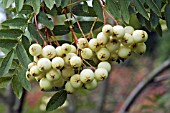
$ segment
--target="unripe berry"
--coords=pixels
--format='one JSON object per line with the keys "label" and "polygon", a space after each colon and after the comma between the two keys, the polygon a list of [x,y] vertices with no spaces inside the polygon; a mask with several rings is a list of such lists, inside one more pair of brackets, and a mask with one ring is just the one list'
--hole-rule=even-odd
{"label": "unripe berry", "polygon": [[77,46],[80,50],[81,49],[88,47],[88,42],[86,38],[79,38],[78,41]]}
{"label": "unripe berry", "polygon": [[52,89],[52,82],[51,82],[46,78],[42,78],[39,83],[40,88],[43,90],[48,90]]}
{"label": "unripe berry", "polygon": [[116,51],[118,48],[119,50],[120,44],[119,40],[111,38],[110,39],[109,43],[106,44],[106,47],[109,51],[110,52]]}
{"label": "unripe berry", "polygon": [[97,37],[97,41],[99,45],[104,45],[108,43],[109,39],[108,37],[103,34],[103,32],[99,32],[101,33],[98,33]]}
{"label": "unripe berry", "polygon": [[145,53],[146,49],[146,44],[144,43],[137,43],[134,49],[134,52],[141,55],[144,53]]}
{"label": "unripe berry", "polygon": [[65,80],[69,80],[71,77],[72,76],[74,75],[74,69],[71,67],[66,67],[68,68],[64,68],[62,71],[62,76]]}
{"label": "unripe berry", "polygon": [[122,40],[122,44],[125,46],[129,46],[133,44],[134,44],[133,36],[131,34],[127,33],[126,32]]}
{"label": "unripe berry", "polygon": [[61,76],[61,74],[60,70],[52,69],[50,71],[46,73],[46,77],[49,81],[53,81],[58,80]]}
{"label": "unripe berry", "polygon": [[41,58],[38,62],[37,64],[38,68],[41,72],[43,72],[47,71],[51,69],[51,61],[47,58]]}
{"label": "unripe berry", "polygon": [[39,82],[42,78],[45,78],[45,74],[47,73],[40,73],[39,75],[35,77],[35,80]]}
{"label": "unripe berry", "polygon": [[97,87],[98,83],[96,79],[93,79],[93,81],[85,84],[85,88],[88,90],[93,90]]}
{"label": "unripe berry", "polygon": [[70,44],[64,43],[64,45],[63,43],[61,47],[63,52],[65,54],[66,54],[70,52],[71,51],[71,47]]}
{"label": "unripe berry", "polygon": [[131,49],[129,47],[121,46],[118,51],[118,55],[120,58],[124,58],[125,59],[129,56],[131,55]]}
{"label": "unripe berry", "polygon": [[77,90],[71,85],[70,81],[67,81],[66,85],[65,83],[65,90],[69,93],[73,93]]}
{"label": "unripe berry", "polygon": [[95,76],[94,76],[96,80],[100,81],[105,80],[108,76],[108,71],[104,68],[97,68],[94,73]]}
{"label": "unripe berry", "polygon": [[71,56],[70,63],[73,68],[78,68],[82,66],[82,59],[81,58],[77,56],[73,56],[72,58]]}
{"label": "unripe berry", "polygon": [[132,35],[134,31],[134,28],[131,26],[127,26],[123,29],[125,29],[125,33],[128,33]]}
{"label": "unripe berry", "polygon": [[109,53],[108,49],[104,48],[102,48],[97,52],[97,56],[99,60],[104,61],[108,60],[110,56],[110,51]]}
{"label": "unripe berry", "polygon": [[113,27],[113,36],[115,36],[119,39],[123,38],[123,37],[125,33],[125,31],[123,27],[119,25],[117,25]]}
{"label": "unripe berry", "polygon": [[29,53],[33,56],[37,56],[41,54],[42,53],[42,49],[41,45],[37,44],[32,44],[29,48]]}
{"label": "unripe berry", "polygon": [[36,65],[36,62],[32,62],[28,64],[28,71],[29,71],[31,67]]}
{"label": "unripe berry", "polygon": [[34,57],[34,62],[36,62],[36,63],[42,58],[44,57],[40,54],[41,55],[35,56]]}
{"label": "unripe berry", "polygon": [[56,55],[56,51],[54,47],[50,45],[48,45],[44,47],[42,51],[42,56],[45,58],[51,59],[55,57]]}
{"label": "unripe berry", "polygon": [[102,30],[103,34],[107,36],[111,36],[113,33],[113,27],[111,25],[107,24],[103,26]]}
{"label": "unripe berry", "polygon": [[92,50],[88,48],[85,48],[81,50],[81,57],[84,59],[90,59],[93,55],[93,54]]}
{"label": "unripe berry", "polygon": [[92,81],[94,78],[94,74],[92,70],[90,69],[83,69],[80,74],[80,79],[83,83],[87,83]]}
{"label": "unripe berry", "polygon": [[93,38],[94,39],[90,39],[89,44],[89,48],[94,51],[96,52],[97,51],[101,48],[97,41],[97,39]]}
{"label": "unripe berry", "polygon": [[75,46],[74,45],[70,45],[71,49],[70,53],[75,53],[76,55],[77,51],[77,50]]}
{"label": "unripe berry", "polygon": [[146,41],[148,37],[147,33],[145,31],[141,30],[136,30],[132,33],[134,34],[132,35],[135,42],[137,43],[141,43]]}
{"label": "unripe berry", "polygon": [[74,56],[78,56],[74,53],[68,53],[64,58],[64,60],[65,64],[70,65],[70,59]]}
{"label": "unripe berry", "polygon": [[112,52],[110,56],[110,60],[113,61],[117,61],[119,57],[117,53],[116,52]]}
{"label": "unripe berry", "polygon": [[59,57],[56,57],[52,59],[52,67],[55,69],[60,69],[64,67],[64,62],[63,58]]}
{"label": "unripe berry", "polygon": [[101,62],[99,63],[97,68],[103,68],[107,70],[109,73],[111,71],[111,67],[110,63],[105,61],[106,62]]}
{"label": "unripe berry", "polygon": [[30,69],[30,74],[34,76],[34,77],[39,75],[40,71],[38,68],[38,66],[34,65],[36,66],[32,66]]}
{"label": "unripe berry", "polygon": [[60,57],[64,57],[65,54],[63,52],[61,46],[58,46],[56,49],[56,56]]}
{"label": "unripe berry", "polygon": [[63,87],[63,86],[65,82],[63,78],[61,76],[59,79],[52,82],[52,86],[54,87],[58,87],[59,88]]}
{"label": "unripe berry", "polygon": [[75,88],[79,88],[82,87],[83,84],[80,79],[80,75],[78,74],[73,75],[70,79],[70,81],[71,85]]}
{"label": "unripe berry", "polygon": [[35,79],[35,78],[32,74],[31,75],[29,71],[26,71],[26,79],[29,81],[34,81]]}

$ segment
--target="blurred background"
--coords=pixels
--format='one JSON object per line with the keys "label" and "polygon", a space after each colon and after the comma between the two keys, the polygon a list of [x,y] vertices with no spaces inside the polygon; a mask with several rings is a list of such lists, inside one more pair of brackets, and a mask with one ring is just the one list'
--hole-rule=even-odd
{"label": "blurred background", "polygon": [[[154,69],[158,67],[165,61],[169,58],[170,52],[170,34],[165,26],[165,22],[163,20],[161,25],[163,30],[163,36],[159,37],[154,31],[149,31],[140,25],[140,24],[136,19],[132,17],[130,21],[130,25],[137,29],[142,29],[147,31],[149,35],[148,41],[146,42],[147,46],[147,51],[145,54],[141,55],[134,54],[129,57],[126,61],[119,64],[115,62],[113,63],[112,70],[107,80],[99,85],[95,90],[91,91],[84,90],[76,93],[77,94],[68,95],[68,98],[64,105],[58,109],[48,113],[118,113],[120,109],[125,101],[127,97],[131,92],[137,85],[141,81]],[[170,97],[170,82],[167,76],[167,79],[159,81],[154,82],[147,87],[139,96],[135,102],[130,109],[130,113],[170,113],[170,101],[168,101]],[[22,113],[36,113],[40,112],[42,113],[46,113],[45,108],[47,103],[49,99],[55,92],[42,92],[39,87],[37,83],[32,83],[32,90],[29,92],[25,92],[25,97],[23,103],[24,108]],[[0,3],[0,22],[1,22],[8,18],[6,17],[7,11],[3,9],[2,5]],[[3,98],[0,94],[0,109],[1,113],[5,113],[7,107],[3,102]],[[164,75],[168,76],[170,71],[168,70],[164,72],[159,76],[164,76]],[[4,49],[0,48],[1,52],[0,53],[1,58],[4,54]],[[100,28],[94,32],[95,36],[102,29]],[[58,24],[60,21],[63,17],[62,16],[57,18]],[[69,35],[62,36],[62,38],[68,39]],[[0,89],[0,92],[4,92],[5,89]],[[79,18],[79,20],[84,19],[88,19],[86,18]],[[91,5],[91,3],[88,4]]]}

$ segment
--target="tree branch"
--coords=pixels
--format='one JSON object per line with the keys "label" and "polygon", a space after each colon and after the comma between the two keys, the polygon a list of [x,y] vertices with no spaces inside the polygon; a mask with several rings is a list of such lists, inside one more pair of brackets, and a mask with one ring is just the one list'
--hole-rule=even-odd
{"label": "tree branch", "polygon": [[137,86],[130,94],[127,98],[124,104],[121,108],[119,113],[127,113],[134,102],[143,90],[154,81],[155,76],[156,77],[164,71],[170,67],[170,59],[169,59],[167,60],[163,63],[163,64],[156,68],[150,73],[149,73],[147,77],[142,80]]}

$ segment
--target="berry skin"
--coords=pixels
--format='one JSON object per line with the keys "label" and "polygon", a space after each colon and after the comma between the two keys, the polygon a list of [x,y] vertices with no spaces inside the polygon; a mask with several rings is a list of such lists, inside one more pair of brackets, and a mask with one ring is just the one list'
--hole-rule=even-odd
{"label": "berry skin", "polygon": [[119,57],[117,53],[116,52],[112,52],[110,56],[110,60],[113,61],[117,61]]}
{"label": "berry skin", "polygon": [[134,49],[134,52],[141,55],[144,53],[145,53],[146,49],[146,44],[144,43],[137,43]]}
{"label": "berry skin", "polygon": [[41,54],[42,53],[42,49],[41,45],[37,44],[32,44],[29,48],[29,53],[33,56],[37,56]]}
{"label": "berry skin", "polygon": [[148,36],[146,32],[142,30],[135,30],[132,35],[134,40],[136,43],[140,43],[145,42],[148,38]]}
{"label": "berry skin", "polygon": [[108,49],[104,48],[102,48],[97,52],[97,56],[99,60],[104,61],[108,60],[110,56],[110,51],[109,53]]}
{"label": "berry skin", "polygon": [[69,53],[64,57],[64,61],[66,65],[70,65],[70,59],[74,56],[78,56],[74,53]]}
{"label": "berry skin", "polygon": [[128,33],[132,35],[134,31],[134,28],[131,26],[127,26],[123,29],[125,29],[125,33]]}
{"label": "berry skin", "polygon": [[41,55],[37,55],[39,56],[34,56],[34,62],[36,62],[36,63],[42,58],[44,57]]}
{"label": "berry skin", "polygon": [[56,55],[56,51],[54,47],[50,45],[48,45],[44,47],[42,51],[42,56],[45,58],[51,59],[55,57]]}
{"label": "berry skin", "polygon": [[63,86],[65,82],[63,78],[61,76],[58,80],[52,81],[52,86],[54,87],[58,87],[59,88],[63,87]]}
{"label": "berry skin", "polygon": [[103,32],[99,32],[101,33],[98,33],[97,38],[97,42],[98,44],[103,46],[104,45],[108,43],[109,39],[108,37],[103,34]]}
{"label": "berry skin", "polygon": [[31,75],[29,71],[26,71],[26,79],[29,81],[34,81],[35,79],[35,78],[32,74]]}
{"label": "berry skin", "polygon": [[36,66],[32,66],[30,69],[30,74],[35,77],[36,76],[38,76],[40,72],[38,68],[38,66],[34,65]]}
{"label": "berry skin", "polygon": [[95,76],[94,76],[96,80],[100,81],[105,80],[108,76],[108,71],[104,68],[97,68],[94,73]]}
{"label": "berry skin", "polygon": [[60,57],[56,57],[52,59],[52,65],[53,69],[60,69],[64,67],[64,60]]}
{"label": "berry skin", "polygon": [[106,62],[101,62],[99,63],[97,68],[103,68],[107,70],[109,73],[111,71],[111,67],[110,63],[109,63],[105,61]]}
{"label": "berry skin", "polygon": [[119,39],[123,38],[123,37],[125,33],[125,31],[123,27],[119,25],[117,25],[113,27],[113,36],[115,36]]}
{"label": "berry skin", "polygon": [[45,73],[40,73],[39,75],[35,77],[35,80],[39,82],[41,79],[45,77]]}
{"label": "berry skin", "polygon": [[127,33],[126,32],[122,40],[122,44],[125,46],[132,46],[130,45],[134,44],[133,36],[131,34]]}
{"label": "berry skin", "polygon": [[96,52],[97,51],[101,48],[99,44],[98,43],[97,39],[94,38],[90,40],[89,43],[89,47],[91,50]]}
{"label": "berry skin", "polygon": [[53,81],[58,80],[61,76],[61,74],[60,70],[52,69],[50,71],[46,73],[46,77],[49,81]]}
{"label": "berry skin", "polygon": [[62,76],[65,80],[69,80],[71,77],[72,76],[74,75],[74,69],[71,67],[66,67],[68,68],[64,68],[62,71]]}
{"label": "berry skin", "polygon": [[69,93],[73,93],[77,90],[71,85],[70,81],[67,81],[66,85],[65,83],[65,90]]}
{"label": "berry skin", "polygon": [[56,56],[60,57],[64,57],[65,55],[62,50],[61,46],[58,46],[56,49]]}
{"label": "berry skin", "polygon": [[70,63],[73,68],[78,68],[82,66],[82,59],[81,58],[77,56],[73,56],[72,58],[71,56]]}
{"label": "berry skin", "polygon": [[84,59],[90,59],[93,55],[93,54],[92,50],[88,48],[85,48],[81,50],[81,57]]}
{"label": "berry skin", "polygon": [[111,36],[113,33],[113,27],[111,25],[107,24],[103,26],[102,31],[105,36]]}
{"label": "berry skin", "polygon": [[131,55],[131,49],[129,47],[121,46],[118,51],[118,55],[120,58],[124,58],[125,59],[129,56]]}
{"label": "berry skin", "polygon": [[38,62],[37,64],[38,68],[41,72],[45,72],[51,69],[51,61],[47,58],[41,58]]}
{"label": "berry skin", "polygon": [[94,78],[94,74],[92,70],[90,69],[85,69],[81,71],[80,75],[80,79],[83,83],[87,83],[92,81]]}
{"label": "berry skin", "polygon": [[65,43],[63,44],[62,44],[61,48],[64,54],[66,54],[70,52],[71,51],[71,47],[70,44]]}
{"label": "berry skin", "polygon": [[106,44],[106,48],[110,51],[109,52],[117,51],[115,50],[119,49],[120,45],[120,42],[116,39],[111,38],[109,42],[109,43]]}
{"label": "berry skin", "polygon": [[73,87],[77,89],[78,88],[82,87],[83,84],[80,79],[80,75],[78,74],[73,75],[70,79],[70,82]]}
{"label": "berry skin", "polygon": [[71,49],[70,53],[75,53],[76,55],[77,51],[77,50],[75,46],[74,45],[70,45]]}
{"label": "berry skin", "polygon": [[93,81],[89,83],[87,83],[85,84],[85,88],[88,90],[93,90],[97,87],[98,83],[96,79],[93,79]]}
{"label": "berry skin", "polygon": [[80,50],[81,49],[88,47],[88,42],[86,38],[79,38],[78,41],[77,46]]}
{"label": "berry skin", "polygon": [[34,62],[32,62],[28,64],[28,71],[29,71],[31,67],[36,65],[36,63]]}
{"label": "berry skin", "polygon": [[52,89],[52,82],[51,82],[46,78],[42,78],[39,83],[40,88],[43,90],[48,90]]}

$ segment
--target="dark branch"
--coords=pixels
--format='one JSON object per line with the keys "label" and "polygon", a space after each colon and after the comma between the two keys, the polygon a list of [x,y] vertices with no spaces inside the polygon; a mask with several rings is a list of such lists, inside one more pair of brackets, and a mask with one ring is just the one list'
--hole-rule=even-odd
{"label": "dark branch", "polygon": [[166,61],[161,65],[155,69],[150,73],[149,72],[148,76],[145,76],[147,77],[143,79],[131,93],[127,98],[124,104],[120,110],[120,112],[118,113],[127,113],[134,102],[143,90],[154,81],[154,78],[161,74],[161,73],[170,67],[170,59],[169,59]]}

